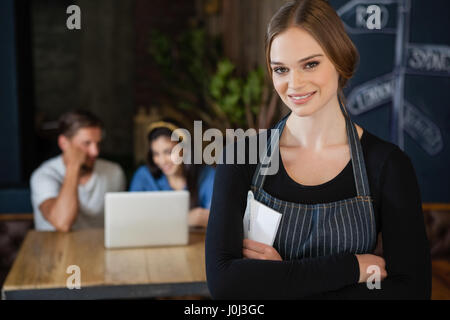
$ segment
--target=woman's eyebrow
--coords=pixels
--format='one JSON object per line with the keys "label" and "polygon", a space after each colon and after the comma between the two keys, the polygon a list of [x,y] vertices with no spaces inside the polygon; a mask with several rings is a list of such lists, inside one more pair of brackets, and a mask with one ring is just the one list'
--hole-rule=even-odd
{"label": "woman's eyebrow", "polygon": [[[298,59],[298,63],[300,63],[304,61],[308,60],[315,57],[322,56],[324,55],[322,54],[315,54],[311,55],[307,57],[303,58],[299,60]],[[271,61],[270,64],[273,65],[283,65],[283,63],[274,61]]]}

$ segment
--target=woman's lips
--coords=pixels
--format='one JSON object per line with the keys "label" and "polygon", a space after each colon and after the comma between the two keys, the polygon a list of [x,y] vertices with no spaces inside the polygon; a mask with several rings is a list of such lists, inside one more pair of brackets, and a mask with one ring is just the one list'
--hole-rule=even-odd
{"label": "woman's lips", "polygon": [[167,172],[171,170],[172,168],[172,166],[163,166],[161,167],[162,171]]}
{"label": "woman's lips", "polygon": [[312,98],[316,92],[317,91],[312,91],[314,92],[311,92],[303,94],[296,94],[288,95],[289,98],[293,103],[298,104],[303,104],[307,102],[312,99]]}

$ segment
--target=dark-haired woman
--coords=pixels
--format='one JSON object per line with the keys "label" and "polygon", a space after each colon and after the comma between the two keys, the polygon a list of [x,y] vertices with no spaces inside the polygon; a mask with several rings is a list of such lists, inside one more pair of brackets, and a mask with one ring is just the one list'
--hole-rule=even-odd
{"label": "dark-haired woman", "polygon": [[147,164],[140,167],[135,173],[132,179],[129,190],[132,191],[154,191],[187,190],[190,192],[190,204],[191,208],[189,212],[188,221],[190,226],[206,227],[209,216],[209,210],[211,202],[215,172],[215,168],[208,166],[200,166],[192,164],[177,164],[172,161],[171,157],[172,149],[178,143],[175,141],[171,141],[172,132],[179,127],[170,122],[164,121],[160,121],[151,125],[148,135],[149,149],[147,159]]}
{"label": "dark-haired woman", "polygon": [[[334,9],[325,0],[305,0],[286,3],[275,15],[269,25],[266,40],[266,55],[269,71],[275,90],[291,112],[274,125],[281,139],[268,139],[272,146],[280,146],[267,156],[279,158],[279,171],[272,175],[265,175],[261,163],[254,164],[218,164],[206,239],[206,269],[209,290],[215,299],[298,299],[302,298],[365,299],[429,299],[431,294],[431,265],[429,248],[425,230],[419,189],[414,169],[408,156],[396,146],[379,138],[352,122],[344,107],[343,87],[352,76],[357,64],[358,54]],[[249,189],[253,192],[255,200],[281,213],[281,219],[273,246],[243,238],[243,218]],[[374,254],[379,232],[382,239],[383,257]],[[370,281],[373,270],[377,270],[374,279],[380,280],[378,284]]]}

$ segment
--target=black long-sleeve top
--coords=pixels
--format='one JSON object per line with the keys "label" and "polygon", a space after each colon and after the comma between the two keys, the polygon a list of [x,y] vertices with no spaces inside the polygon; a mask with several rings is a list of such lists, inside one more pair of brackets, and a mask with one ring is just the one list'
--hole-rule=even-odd
{"label": "black long-sleeve top", "polygon": [[[206,237],[206,268],[208,287],[213,298],[218,299],[429,299],[431,295],[431,263],[429,246],[425,231],[420,192],[414,169],[408,156],[395,145],[385,141],[364,130],[361,141],[374,208],[377,232],[381,232],[384,258],[388,277],[381,282],[381,289],[368,289],[366,283],[359,283],[359,266],[356,256],[350,253],[287,261],[268,261],[249,259],[244,259],[242,254],[243,236],[242,221],[246,205],[246,199],[257,164],[249,164],[248,138],[245,164],[225,164],[227,147],[222,156],[223,164],[219,164],[216,171],[213,195]],[[279,156],[279,169],[277,174],[266,177],[263,189],[270,194],[285,201],[309,204],[324,203],[355,197],[356,191],[351,160],[347,165],[334,179],[317,186],[303,186],[292,180],[287,174]],[[235,158],[237,148],[234,142]]]}

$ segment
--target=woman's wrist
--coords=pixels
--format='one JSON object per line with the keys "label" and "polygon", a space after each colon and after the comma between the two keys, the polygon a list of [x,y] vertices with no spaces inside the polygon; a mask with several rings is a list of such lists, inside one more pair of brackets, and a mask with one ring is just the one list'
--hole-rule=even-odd
{"label": "woman's wrist", "polygon": [[354,256],[357,262],[358,268],[357,268],[358,270],[356,280],[357,278],[357,283],[359,283],[363,282],[363,271],[362,273],[363,268],[360,256],[362,255],[354,254]]}
{"label": "woman's wrist", "polygon": [[209,211],[210,210],[199,207],[190,210],[189,213],[188,218],[188,222],[189,226],[197,226],[206,227],[208,222],[209,215]]}
{"label": "woman's wrist", "polygon": [[354,254],[358,262],[359,268],[359,283],[366,282],[373,273],[374,272],[372,267],[377,267],[378,269],[381,280],[386,279],[387,275],[384,257],[377,256],[372,254]]}

